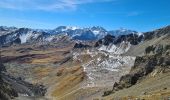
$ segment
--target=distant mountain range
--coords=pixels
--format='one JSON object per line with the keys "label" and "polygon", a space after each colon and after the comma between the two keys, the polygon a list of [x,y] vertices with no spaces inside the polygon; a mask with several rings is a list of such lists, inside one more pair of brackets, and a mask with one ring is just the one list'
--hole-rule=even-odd
{"label": "distant mountain range", "polygon": [[72,27],[64,26],[60,26],[54,29],[49,30],[41,29],[20,28],[12,27],[0,26],[0,44],[9,44],[18,43],[22,44],[24,43],[41,42],[55,42],[59,41],[59,40],[64,38],[67,40],[79,40],[83,41],[90,40],[97,40],[103,38],[107,35],[109,34],[114,36],[117,37],[120,35],[135,34],[140,34],[139,32],[131,30],[121,28],[121,29],[116,30],[108,31],[102,27],[96,26],[91,27],[87,28]]}

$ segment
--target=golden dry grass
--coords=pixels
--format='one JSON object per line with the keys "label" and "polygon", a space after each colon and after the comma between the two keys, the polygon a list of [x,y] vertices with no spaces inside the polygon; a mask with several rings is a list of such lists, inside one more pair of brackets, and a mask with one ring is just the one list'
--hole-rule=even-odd
{"label": "golden dry grass", "polygon": [[[156,93],[152,93],[147,95],[136,96],[132,96],[120,97],[119,100],[169,100],[170,98],[170,91],[160,91]],[[107,100],[118,100],[115,98],[116,99],[111,98],[113,99],[104,99]]]}
{"label": "golden dry grass", "polygon": [[51,94],[53,97],[58,97],[62,96],[70,90],[75,86],[81,82],[82,80],[83,82],[84,74],[82,68],[79,66],[75,66],[75,67],[64,69],[66,70],[61,72],[63,72],[61,77],[62,77],[62,78],[56,86],[54,86],[53,91]]}
{"label": "golden dry grass", "polygon": [[113,94],[110,95],[103,98],[103,100],[117,100],[118,97],[121,100],[136,100],[137,99],[142,100],[168,100],[168,97],[170,100],[170,74],[169,72],[167,73],[161,74],[154,77],[148,77],[143,80],[139,83],[129,88],[118,91]]}
{"label": "golden dry grass", "polygon": [[52,57],[47,57],[49,58],[45,58],[37,59],[39,58],[35,59],[32,59],[32,62],[30,63],[35,64],[39,64],[52,63],[56,61],[61,61],[59,59]]}
{"label": "golden dry grass", "polygon": [[35,76],[39,78],[40,79],[49,75],[49,74],[53,69],[50,67],[37,67],[33,70],[35,71],[33,72]]}

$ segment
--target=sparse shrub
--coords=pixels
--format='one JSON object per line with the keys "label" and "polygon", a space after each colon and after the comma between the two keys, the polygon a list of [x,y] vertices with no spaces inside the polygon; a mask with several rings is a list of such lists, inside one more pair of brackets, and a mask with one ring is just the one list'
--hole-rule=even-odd
{"label": "sparse shrub", "polygon": [[163,54],[163,50],[164,51],[163,45],[160,45],[156,46],[155,53],[157,54],[161,54],[159,55]]}
{"label": "sparse shrub", "polygon": [[152,45],[153,46],[149,46],[145,49],[145,53],[148,54],[154,51],[155,49],[156,48]]}
{"label": "sparse shrub", "polygon": [[166,45],[165,48],[165,50],[169,50],[170,49],[170,45]]}
{"label": "sparse shrub", "polygon": [[60,71],[56,73],[57,76],[61,76],[62,74],[62,72]]}
{"label": "sparse shrub", "polygon": [[165,62],[166,66],[170,65],[170,60],[169,60]]}
{"label": "sparse shrub", "polygon": [[113,93],[113,91],[111,90],[107,91],[106,90],[102,96],[104,96],[102,97],[107,96]]}

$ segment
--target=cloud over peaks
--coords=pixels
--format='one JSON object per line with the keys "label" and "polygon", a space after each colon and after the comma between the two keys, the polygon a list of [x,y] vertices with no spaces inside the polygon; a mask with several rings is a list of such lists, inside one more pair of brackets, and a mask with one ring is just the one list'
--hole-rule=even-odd
{"label": "cloud over peaks", "polygon": [[0,8],[10,9],[17,10],[37,10],[50,11],[54,11],[67,10],[65,11],[75,10],[77,9],[79,5],[84,4],[99,2],[104,2],[115,1],[113,0],[0,0]]}

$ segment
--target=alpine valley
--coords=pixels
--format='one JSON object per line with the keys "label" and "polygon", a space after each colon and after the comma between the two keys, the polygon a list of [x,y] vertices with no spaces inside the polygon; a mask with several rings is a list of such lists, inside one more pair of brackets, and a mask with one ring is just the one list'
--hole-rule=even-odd
{"label": "alpine valley", "polygon": [[0,100],[77,100],[170,100],[170,26],[168,26],[148,32],[143,32],[143,33],[132,30],[121,28],[117,30],[113,30],[109,31],[100,26],[96,26],[85,28],[65,26],[60,26],[54,29],[35,29],[0,26],[0,96]]}

